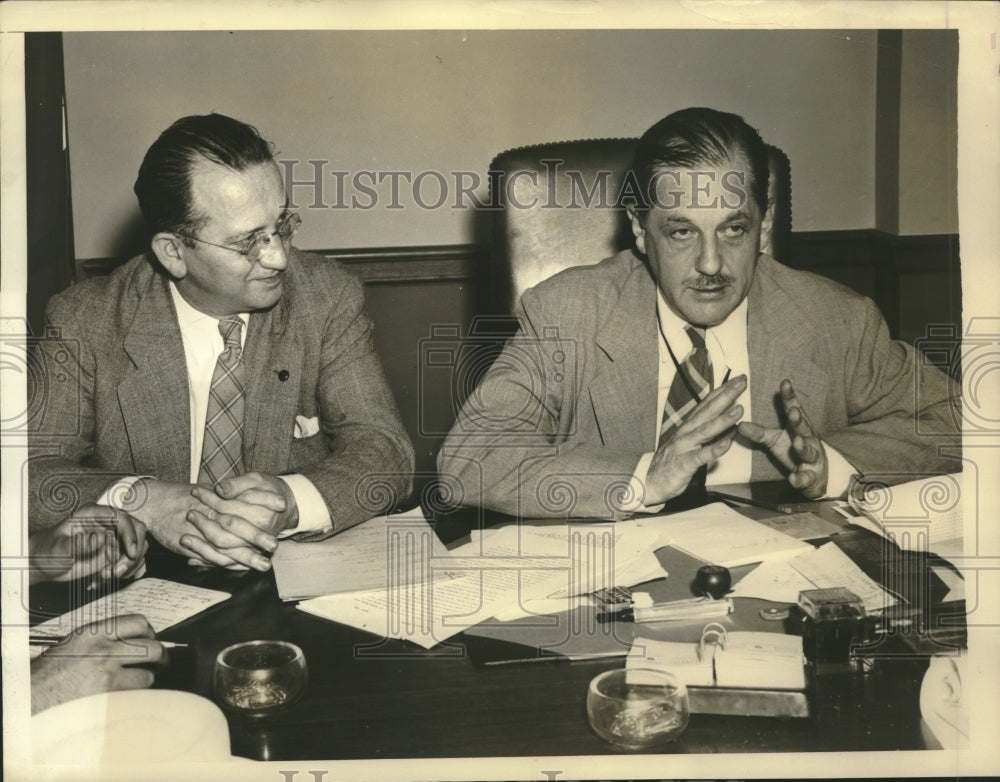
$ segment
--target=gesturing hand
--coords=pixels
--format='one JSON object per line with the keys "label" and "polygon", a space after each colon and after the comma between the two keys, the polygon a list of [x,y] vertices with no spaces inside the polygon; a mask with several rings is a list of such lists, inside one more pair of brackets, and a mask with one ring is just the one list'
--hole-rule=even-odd
{"label": "gesturing hand", "polygon": [[826,453],[821,440],[806,419],[790,380],[784,378],[780,387],[780,395],[787,422],[787,428],[767,428],[752,422],[739,423],[739,432],[750,440],[766,447],[789,472],[787,481],[809,499],[820,498],[826,494],[829,468]]}
{"label": "gesturing hand", "polygon": [[743,413],[743,407],[734,403],[747,387],[746,375],[739,375],[710,393],[692,410],[673,434],[654,454],[647,473],[645,504],[650,505],[661,503],[682,493],[698,468],[718,459],[729,450],[736,432],[735,427]]}
{"label": "gesturing hand", "polygon": [[58,644],[48,649],[31,663],[31,696],[33,714],[69,700],[102,692],[150,687],[154,680],[154,672],[147,667],[162,665],[166,660],[165,648],[155,639],[154,632],[145,617],[137,614],[119,616],[79,627]]}
{"label": "gesturing hand", "polygon": [[107,506],[88,504],[81,507],[57,526],[33,534],[29,540],[32,583],[43,580],[58,581],[70,581],[89,576],[104,580],[112,578],[126,578],[135,574],[143,564],[148,545],[146,541],[147,527],[127,513]]}
{"label": "gesturing hand", "polygon": [[191,493],[204,507],[189,513],[188,518],[210,543],[222,545],[215,528],[263,552],[271,553],[277,548],[277,533],[298,523],[298,510],[293,493],[285,482],[274,476],[257,472],[249,473],[224,479],[213,490],[197,485]]}

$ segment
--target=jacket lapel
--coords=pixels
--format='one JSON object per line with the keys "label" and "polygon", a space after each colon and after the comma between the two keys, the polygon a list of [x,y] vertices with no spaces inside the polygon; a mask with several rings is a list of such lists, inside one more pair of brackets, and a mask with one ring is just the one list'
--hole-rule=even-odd
{"label": "jacket lapel", "polygon": [[247,399],[244,434],[244,452],[246,468],[276,474],[284,471],[289,463],[292,436],[291,429],[297,406],[302,375],[302,360],[303,352],[298,335],[288,328],[287,294],[270,311],[251,314],[244,354],[247,370]]}
{"label": "jacket lapel", "polygon": [[137,472],[151,474],[163,480],[187,482],[190,476],[190,444],[189,393],[183,343],[166,279],[160,274],[153,272],[142,294],[133,320],[126,329],[123,346],[134,367],[118,384],[118,399],[132,455],[133,467]]}
{"label": "jacket lapel", "polygon": [[589,387],[591,401],[602,442],[606,445],[645,451],[655,447],[656,390],[658,386],[658,355],[655,310],[655,284],[643,265],[634,269],[621,294],[614,313],[596,339],[601,351],[595,357],[599,367]]}

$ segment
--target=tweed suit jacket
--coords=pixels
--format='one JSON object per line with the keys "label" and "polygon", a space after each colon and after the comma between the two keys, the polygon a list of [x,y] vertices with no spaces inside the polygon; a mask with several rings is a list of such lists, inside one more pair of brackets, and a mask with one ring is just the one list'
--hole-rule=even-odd
{"label": "tweed suit jacket", "polygon": [[[126,475],[146,475],[167,481],[189,483],[190,456],[189,389],[182,340],[166,276],[149,253],[132,259],[107,277],[87,280],[52,298],[46,310],[47,334],[36,347],[34,380],[29,380],[30,398],[39,400],[30,425],[29,518],[31,529],[55,525],[81,503],[94,502],[109,485]],[[371,322],[364,313],[362,284],[334,261],[291,249],[282,299],[268,311],[251,313],[243,355],[247,370],[244,454],[246,468],[276,475],[299,472],[315,485],[330,510],[333,532],[302,536],[322,537],[369,518],[405,498],[411,487],[414,455],[373,347]],[[318,420],[320,431],[308,437],[295,437],[296,416]]]}
{"label": "tweed suit jacket", "polygon": [[[626,486],[642,454],[656,449],[658,347],[655,282],[643,260],[628,250],[595,265],[575,267],[554,276],[524,294],[518,309],[521,328],[465,403],[438,456],[439,472],[458,501],[524,517],[614,517],[621,501],[614,498]],[[761,254],[748,297],[748,343],[751,389],[750,419],[767,427],[782,424],[777,390],[783,377],[791,380],[808,419],[820,436],[862,472],[953,472],[961,469],[959,462],[940,453],[959,438],[958,390],[942,372],[920,366],[913,347],[891,340],[884,320],[871,301],[826,278],[785,267]],[[783,475],[766,450],[755,446],[752,458],[752,480],[778,479]]]}

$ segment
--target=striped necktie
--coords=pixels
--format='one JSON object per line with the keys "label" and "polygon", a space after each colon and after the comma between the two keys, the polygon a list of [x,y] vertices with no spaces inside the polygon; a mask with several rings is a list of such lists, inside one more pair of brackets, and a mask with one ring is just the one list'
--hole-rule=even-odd
{"label": "striped necktie", "polygon": [[219,329],[224,341],[224,349],[218,358],[211,382],[198,483],[212,485],[230,475],[240,474],[244,472],[242,448],[245,405],[245,367],[241,359],[241,335],[243,322],[238,316],[230,316],[220,320]]}
{"label": "striped necktie", "polygon": [[[659,443],[660,447],[668,440],[701,400],[712,390],[714,381],[711,360],[706,347],[704,330],[689,325],[684,329],[692,344],[692,350],[682,362],[678,362],[672,350],[671,355],[675,364],[676,372],[667,395],[660,431]],[[695,472],[683,493],[667,502],[665,510],[669,512],[683,510],[704,504],[707,467],[703,465]]]}

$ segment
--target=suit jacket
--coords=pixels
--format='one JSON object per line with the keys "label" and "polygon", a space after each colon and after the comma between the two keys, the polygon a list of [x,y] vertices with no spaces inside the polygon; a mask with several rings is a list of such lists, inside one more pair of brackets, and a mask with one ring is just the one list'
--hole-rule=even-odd
{"label": "suit jacket", "polygon": [[[438,467],[451,495],[466,503],[525,517],[567,516],[614,517],[614,495],[626,488],[641,454],[656,449],[658,360],[655,283],[644,261],[628,250],[598,264],[568,269],[524,293],[518,311],[521,327],[465,403],[438,456]],[[939,454],[939,446],[955,443],[959,435],[958,388],[939,370],[921,366],[912,347],[890,339],[885,322],[871,301],[825,278],[785,267],[761,254],[748,297],[748,346],[752,392],[750,419],[765,426],[779,426],[778,389],[782,378],[790,378],[809,421],[824,439],[862,472],[951,472],[961,469],[959,462]],[[764,449],[755,448],[752,458],[752,480],[778,479],[783,475]]]}
{"label": "suit jacket", "polygon": [[[109,485],[125,475],[148,475],[167,481],[189,483],[190,449],[189,397],[184,350],[167,279],[154,259],[148,254],[134,258],[107,277],[87,280],[54,297],[46,308],[47,332],[37,346],[29,391],[32,400],[29,521],[32,529],[56,524],[81,503],[94,502]],[[362,284],[332,260],[291,250],[282,299],[269,311],[251,313],[243,355],[247,370],[244,452],[246,468],[272,474],[299,473],[311,480],[327,504],[336,532],[381,512],[407,497],[412,482],[413,448],[403,428],[373,346],[371,322],[364,312]],[[296,416],[319,419],[319,433],[303,438],[293,437]]]}

